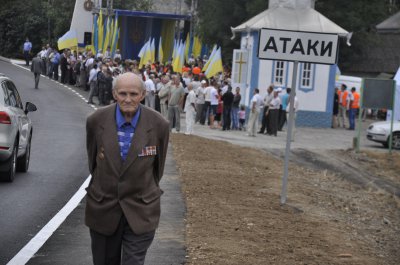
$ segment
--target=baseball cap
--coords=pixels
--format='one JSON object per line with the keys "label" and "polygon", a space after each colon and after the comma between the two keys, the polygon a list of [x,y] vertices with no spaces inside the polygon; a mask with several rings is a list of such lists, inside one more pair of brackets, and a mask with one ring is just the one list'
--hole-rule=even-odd
{"label": "baseball cap", "polygon": [[280,87],[276,88],[275,87],[274,91],[279,93],[282,92],[282,88]]}
{"label": "baseball cap", "polygon": [[207,83],[204,79],[203,81],[202,79],[201,84],[206,84]]}

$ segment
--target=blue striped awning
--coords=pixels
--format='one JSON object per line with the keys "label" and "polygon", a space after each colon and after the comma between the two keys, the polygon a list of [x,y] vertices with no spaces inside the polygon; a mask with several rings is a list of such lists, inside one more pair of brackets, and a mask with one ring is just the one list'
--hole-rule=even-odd
{"label": "blue striped awning", "polygon": [[131,16],[138,17],[157,18],[167,19],[178,20],[190,20],[192,16],[188,15],[169,14],[165,13],[155,13],[140,11],[135,11],[125,10],[115,9],[114,12],[117,12],[119,16]]}

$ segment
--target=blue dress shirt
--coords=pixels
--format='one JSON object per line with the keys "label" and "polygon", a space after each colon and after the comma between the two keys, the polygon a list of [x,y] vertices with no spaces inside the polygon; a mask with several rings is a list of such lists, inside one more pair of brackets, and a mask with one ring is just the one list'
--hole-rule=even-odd
{"label": "blue dress shirt", "polygon": [[138,108],[136,113],[130,122],[126,122],[124,117],[121,112],[119,105],[117,103],[116,110],[116,121],[117,125],[118,141],[120,148],[120,153],[123,160],[125,161],[130,147],[131,146],[131,142],[134,135],[138,120],[140,116],[141,109],[139,105],[139,108]]}

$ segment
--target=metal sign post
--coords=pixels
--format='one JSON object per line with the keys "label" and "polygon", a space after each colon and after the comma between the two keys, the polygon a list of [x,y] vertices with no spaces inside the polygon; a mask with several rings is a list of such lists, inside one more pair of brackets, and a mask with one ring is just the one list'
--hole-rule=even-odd
{"label": "metal sign post", "polygon": [[290,149],[294,118],[294,108],[296,89],[298,66],[299,62],[303,62],[332,65],[336,64],[338,55],[338,35],[330,33],[322,33],[298,31],[262,28],[259,33],[258,58],[261,60],[281,60],[294,62],[292,80],[292,84],[290,98],[290,104],[287,137],[286,148],[284,162],[284,172],[282,182],[282,187],[280,203],[285,205],[287,197],[288,173]]}
{"label": "metal sign post", "polygon": [[364,79],[362,79],[362,81],[360,89],[360,98],[359,107],[358,124],[357,133],[356,148],[356,152],[359,153],[360,149],[360,144],[362,125],[362,111],[364,108],[366,112],[368,110],[362,105],[364,105],[363,101],[364,87]]}
{"label": "metal sign post", "polygon": [[288,128],[287,134],[286,147],[284,163],[284,173],[282,183],[281,199],[280,200],[281,204],[286,204],[287,194],[288,171],[289,161],[289,159],[292,134],[294,119],[294,105],[296,93],[296,85],[298,66],[298,61],[295,61],[294,63],[292,79],[292,89],[290,95],[290,102]]}
{"label": "metal sign post", "polygon": [[393,126],[394,120],[395,102],[396,85],[396,81],[394,79],[393,90],[392,106],[391,123],[390,131],[389,144],[389,154],[392,154],[393,136]]}

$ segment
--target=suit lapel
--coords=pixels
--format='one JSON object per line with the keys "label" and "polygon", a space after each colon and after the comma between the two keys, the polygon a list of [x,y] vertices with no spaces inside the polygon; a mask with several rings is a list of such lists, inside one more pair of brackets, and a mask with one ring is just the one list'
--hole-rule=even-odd
{"label": "suit lapel", "polygon": [[128,152],[127,157],[122,166],[121,175],[125,172],[128,168],[138,157],[141,152],[143,147],[145,147],[148,143],[149,138],[148,135],[152,128],[152,122],[150,119],[148,114],[149,110],[145,107],[141,105],[141,111],[140,115],[135,131],[134,135],[132,138],[130,148]]}
{"label": "suit lapel", "polygon": [[103,130],[102,137],[102,142],[104,150],[98,150],[108,156],[108,159],[111,163],[115,172],[116,172],[118,175],[122,166],[122,159],[120,153],[120,149],[118,141],[117,128],[116,124],[115,115],[116,105],[114,104],[109,107],[109,111],[105,112],[104,123],[102,123]]}

